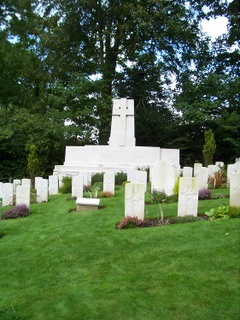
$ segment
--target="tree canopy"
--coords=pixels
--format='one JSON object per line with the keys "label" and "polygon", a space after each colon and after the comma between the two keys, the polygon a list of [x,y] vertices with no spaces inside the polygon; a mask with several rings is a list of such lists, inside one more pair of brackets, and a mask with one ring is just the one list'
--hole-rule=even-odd
{"label": "tree canopy", "polygon": [[[31,146],[35,145],[37,155],[41,160],[42,172],[50,173],[55,163],[63,163],[64,147],[69,144],[80,145],[96,143],[107,144],[110,130],[112,99],[116,97],[134,98],[135,104],[137,145],[148,145],[181,149],[181,165],[192,164],[195,160],[202,161],[202,150],[204,142],[204,132],[211,129],[214,134],[217,146],[215,158],[229,163],[239,156],[240,142],[239,69],[240,71],[239,30],[240,9],[238,1],[215,1],[192,0],[188,1],[148,0],[39,0],[3,0],[0,9],[0,176],[18,176],[27,174],[27,164]],[[228,19],[228,33],[213,41],[201,31],[201,20],[225,15]]]}

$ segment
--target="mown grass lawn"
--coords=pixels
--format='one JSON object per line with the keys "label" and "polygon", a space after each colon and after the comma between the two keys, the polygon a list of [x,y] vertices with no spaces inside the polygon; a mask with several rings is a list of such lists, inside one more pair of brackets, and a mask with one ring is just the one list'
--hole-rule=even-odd
{"label": "mown grass lawn", "polygon": [[[6,233],[0,240],[0,319],[48,319],[81,319],[122,320],[197,319],[221,319],[236,320],[240,318],[239,239],[240,219],[206,221],[158,227],[123,230],[116,230],[114,225],[124,217],[123,190],[118,190],[116,197],[109,199],[101,199],[101,205],[106,207],[98,211],[80,212],[71,211],[75,206],[75,200],[67,200],[70,195],[58,195],[49,197],[49,203],[31,204],[31,215],[25,218],[10,220],[3,220],[1,228]],[[199,201],[199,212],[216,206],[228,204],[229,199]],[[177,211],[177,203],[163,205],[164,215],[175,215]],[[158,213],[158,206],[151,204],[148,208],[149,216],[156,217]]]}

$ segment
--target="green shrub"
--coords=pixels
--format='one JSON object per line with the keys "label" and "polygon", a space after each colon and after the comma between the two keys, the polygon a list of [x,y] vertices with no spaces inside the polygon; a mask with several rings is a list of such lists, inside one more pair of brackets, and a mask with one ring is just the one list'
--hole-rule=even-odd
{"label": "green shrub", "polygon": [[24,204],[19,204],[14,207],[10,209],[9,209],[3,213],[3,219],[13,219],[22,217],[26,217],[26,216],[30,215],[30,211],[28,207]]}
{"label": "green shrub", "polygon": [[123,182],[127,181],[127,174],[123,172],[118,172],[117,174],[116,172],[115,179],[115,185],[122,185],[123,183]]}
{"label": "green shrub", "polygon": [[218,189],[223,186],[226,182],[227,179],[226,172],[225,170],[218,170],[220,171],[216,172],[209,177],[209,179],[208,184],[213,187],[213,188]]}
{"label": "green shrub", "polygon": [[99,182],[103,182],[103,173],[96,173],[92,176],[91,183],[92,181],[92,185],[94,185],[94,184]]}
{"label": "green shrub", "polygon": [[173,194],[177,196],[178,196],[179,192],[179,186],[180,178],[179,176],[175,182],[173,189]]}
{"label": "green shrub", "polygon": [[103,182],[95,182],[85,194],[84,192],[84,196],[88,198],[98,198],[100,195],[101,190],[102,192],[103,186]]}
{"label": "green shrub", "polygon": [[72,177],[66,176],[62,178],[62,181],[63,185],[59,188],[59,192],[63,194],[70,193],[72,192]]}
{"label": "green shrub", "polygon": [[114,197],[113,193],[106,191],[105,191],[101,193],[101,198],[110,198]]}
{"label": "green shrub", "polygon": [[168,218],[170,224],[180,224],[184,223],[193,222],[201,220],[203,220],[203,218],[199,217],[197,217],[189,215],[190,216],[182,216],[184,217],[177,216],[173,216]]}
{"label": "green shrub", "polygon": [[166,193],[162,190],[162,191],[153,190],[152,195],[153,202],[154,204],[166,202],[167,197]]}
{"label": "green shrub", "polygon": [[240,207],[232,206],[230,206],[229,209],[229,214],[230,218],[236,218],[240,217]]}
{"label": "green shrub", "polygon": [[209,220],[222,219],[228,219],[229,217],[229,206],[221,206],[219,207],[210,209],[209,211],[205,212],[205,216],[206,214],[209,218]]}

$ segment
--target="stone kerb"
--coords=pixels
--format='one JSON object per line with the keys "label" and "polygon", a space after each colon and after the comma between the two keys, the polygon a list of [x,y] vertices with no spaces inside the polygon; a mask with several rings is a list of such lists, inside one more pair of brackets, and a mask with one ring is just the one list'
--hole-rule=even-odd
{"label": "stone kerb", "polygon": [[238,173],[236,173],[232,174],[230,182],[230,206],[235,206],[240,207],[240,172]]}
{"label": "stone kerb", "polygon": [[103,176],[103,191],[105,192],[109,192],[113,194],[114,196],[115,194],[115,174],[113,173],[105,173]]}
{"label": "stone kerb", "polygon": [[173,190],[175,182],[175,174],[173,166],[168,162],[166,161],[159,161],[153,168],[152,173],[152,175],[151,192],[155,191],[153,190],[159,191],[163,191],[169,196],[173,194]]}
{"label": "stone kerb", "polygon": [[79,197],[78,199],[77,197],[76,204],[77,208],[76,209],[77,212],[84,211],[93,210],[97,210],[99,209],[100,199],[92,198],[85,198]]}
{"label": "stone kerb", "polygon": [[185,177],[181,177],[179,183],[179,187],[178,208],[178,216],[186,216],[190,215],[193,216],[197,216],[198,208],[198,178]]}
{"label": "stone kerb", "polygon": [[145,192],[144,185],[140,183],[126,183],[125,188],[125,216],[129,216],[136,217],[140,219],[144,219],[145,205]]}
{"label": "stone kerb", "polygon": [[30,186],[18,185],[16,187],[16,205],[24,204],[25,205],[29,208],[30,208],[30,190],[32,190],[28,187]]}
{"label": "stone kerb", "polygon": [[84,178],[82,174],[78,174],[80,175],[72,176],[72,197],[76,197],[80,198],[83,197],[83,180]]}

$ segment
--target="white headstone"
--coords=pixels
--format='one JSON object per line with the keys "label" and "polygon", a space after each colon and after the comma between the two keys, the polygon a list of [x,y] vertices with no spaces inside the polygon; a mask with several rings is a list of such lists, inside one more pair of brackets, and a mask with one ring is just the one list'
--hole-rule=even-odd
{"label": "white headstone", "polygon": [[159,161],[153,168],[152,173],[152,177],[151,192],[155,191],[153,190],[159,191],[163,191],[169,196],[173,194],[173,189],[175,182],[175,178],[174,169],[170,163],[166,161]]}
{"label": "white headstone", "polygon": [[194,174],[193,172],[194,177],[198,177],[201,176],[202,166],[202,164],[200,163],[194,163]]}
{"label": "white headstone", "polygon": [[113,173],[105,173],[103,176],[103,191],[105,192],[109,192],[113,194],[114,196],[115,192],[115,174]]}
{"label": "white headstone", "polygon": [[215,165],[208,165],[209,174],[210,176],[215,174],[214,173],[218,172],[220,170],[219,166]]}
{"label": "white headstone", "polygon": [[56,175],[50,175],[49,178],[49,195],[53,195],[58,194],[58,176]]}
{"label": "white headstone", "polygon": [[233,174],[232,174],[230,182],[230,206],[235,206],[240,207],[240,173],[235,173]]}
{"label": "white headstone", "polygon": [[204,167],[202,167],[201,171],[201,175],[197,178],[199,178],[199,190],[204,189],[208,189],[208,172],[209,172],[208,168]]}
{"label": "white headstone", "polygon": [[21,185],[21,180],[19,179],[15,179],[13,180],[14,192],[14,196],[16,193],[16,187],[19,185]]}
{"label": "white headstone", "polygon": [[192,177],[193,175],[193,168],[191,167],[183,167],[183,177]]}
{"label": "white headstone", "polygon": [[30,205],[30,190],[29,186],[27,186],[17,185],[16,190],[16,205],[23,204],[25,204],[29,209]]}
{"label": "white headstone", "polygon": [[38,189],[39,184],[40,185],[43,178],[41,177],[35,177],[35,181],[34,185],[35,189]]}
{"label": "white headstone", "polygon": [[0,182],[0,200],[3,196],[3,182]]}
{"label": "white headstone", "polygon": [[113,102],[112,119],[111,132],[109,142],[109,146],[135,146],[135,137],[134,114],[134,100],[130,99],[123,98],[119,99],[114,99]]}
{"label": "white headstone", "polygon": [[147,187],[147,173],[146,171],[136,170],[129,170],[127,174],[127,181],[131,182],[132,183],[140,183],[144,184],[145,191],[146,193]]}
{"label": "white headstone", "polygon": [[77,197],[82,198],[83,196],[83,176],[82,174],[78,174],[80,175],[72,176],[72,197]]}
{"label": "white headstone", "polygon": [[37,197],[37,201],[38,203],[47,202],[48,200],[48,180],[46,179],[41,179],[43,180],[39,180],[38,184],[38,188],[36,189]]}
{"label": "white headstone", "polygon": [[126,183],[125,188],[125,216],[128,216],[137,217],[140,219],[144,219],[145,200],[145,196],[144,185],[142,184]]}
{"label": "white headstone", "polygon": [[215,161],[215,166],[216,164],[219,168],[219,170],[223,168],[224,166],[224,162],[220,161],[216,162]]}
{"label": "white headstone", "polygon": [[179,186],[178,208],[178,216],[186,216],[190,215],[193,216],[197,216],[198,206],[198,178],[185,177],[181,177],[180,179]]}
{"label": "white headstone", "polygon": [[31,180],[29,179],[25,179],[27,178],[21,180],[21,185],[29,188],[30,190],[31,188]]}
{"label": "white headstone", "polygon": [[13,204],[13,183],[3,183],[3,188],[2,193],[3,191],[2,200],[2,206],[14,205]]}

